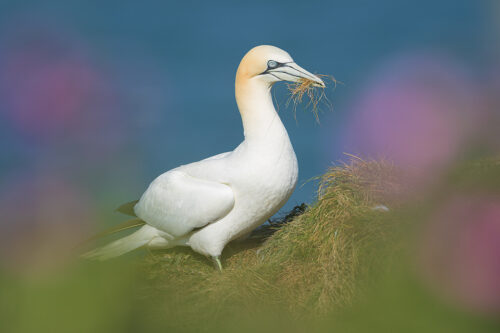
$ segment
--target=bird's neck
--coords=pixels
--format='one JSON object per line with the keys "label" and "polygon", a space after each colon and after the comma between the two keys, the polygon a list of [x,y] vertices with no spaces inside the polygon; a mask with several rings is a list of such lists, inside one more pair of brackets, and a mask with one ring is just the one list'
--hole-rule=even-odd
{"label": "bird's neck", "polygon": [[255,78],[242,78],[237,76],[235,88],[236,101],[241,115],[244,130],[245,140],[250,141],[270,140],[281,137],[288,139],[288,135],[277,113],[273,104],[270,85]]}

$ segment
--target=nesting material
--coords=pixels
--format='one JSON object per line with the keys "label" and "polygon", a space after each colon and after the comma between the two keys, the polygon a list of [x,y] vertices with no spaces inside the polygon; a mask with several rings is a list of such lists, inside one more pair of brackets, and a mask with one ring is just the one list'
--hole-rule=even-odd
{"label": "nesting material", "polygon": [[[318,111],[322,111],[319,105],[324,105],[328,109],[332,109],[332,105],[325,93],[325,87],[318,87],[314,81],[302,78],[295,82],[287,85],[291,95],[287,102],[287,107],[292,101],[294,106],[294,115],[296,112],[297,105],[302,103],[305,95],[309,100],[305,108],[310,108],[315,117],[316,120],[319,124],[319,116]],[[330,82],[334,83],[334,89],[337,85],[337,81],[332,75],[314,74],[319,77],[324,81],[326,87]]]}

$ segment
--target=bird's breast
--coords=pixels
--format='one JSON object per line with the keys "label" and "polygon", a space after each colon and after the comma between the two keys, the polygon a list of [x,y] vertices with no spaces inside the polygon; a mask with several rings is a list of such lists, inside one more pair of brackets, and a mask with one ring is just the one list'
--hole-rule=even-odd
{"label": "bird's breast", "polygon": [[253,147],[244,142],[232,153],[224,163],[226,172],[224,183],[230,186],[234,194],[235,201],[234,207],[230,213],[219,221],[209,225],[194,233],[189,241],[192,248],[201,253],[213,255],[219,254],[228,242],[250,232],[263,223],[278,211],[286,202],[295,188],[297,182],[298,172],[297,160],[293,149],[289,141],[282,144]]}
{"label": "bird's breast", "polygon": [[277,210],[283,205],[292,193],[296,186],[298,175],[298,166],[296,156],[291,144],[287,144],[275,149],[264,149],[251,152],[247,159],[242,159],[237,179],[234,179],[233,189],[236,193],[236,201],[242,203],[248,210],[256,210],[264,213],[269,212],[273,214]]}

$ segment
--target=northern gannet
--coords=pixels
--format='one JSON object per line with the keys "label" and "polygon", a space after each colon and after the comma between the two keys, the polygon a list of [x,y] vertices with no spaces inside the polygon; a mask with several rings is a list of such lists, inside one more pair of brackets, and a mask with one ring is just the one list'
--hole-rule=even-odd
{"label": "northern gannet", "polygon": [[143,246],[151,248],[168,248],[178,246],[189,246],[196,252],[212,258],[218,269],[222,269],[220,255],[227,243],[248,234],[278,211],[287,201],[295,188],[298,176],[298,168],[296,156],[287,132],[274,107],[271,94],[273,84],[280,81],[296,82],[302,79],[313,80],[318,87],[326,87],[321,79],[297,65],[288,53],[274,46],[263,45],[252,48],[242,59],[236,72],[235,94],[244,129],[244,141],[233,151],[216,155],[200,161],[178,167],[161,174],[152,182],[134,207],[135,215],[145,224],[135,233],[87,253],[84,257],[103,260],[117,256]]}

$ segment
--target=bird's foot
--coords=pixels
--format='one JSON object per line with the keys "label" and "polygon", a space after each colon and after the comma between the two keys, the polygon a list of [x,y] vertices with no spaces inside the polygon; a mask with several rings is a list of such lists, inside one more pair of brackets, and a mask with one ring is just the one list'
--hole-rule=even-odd
{"label": "bird's foot", "polygon": [[212,259],[214,263],[216,269],[220,272],[222,272],[222,266],[220,258],[220,256],[213,256]]}

